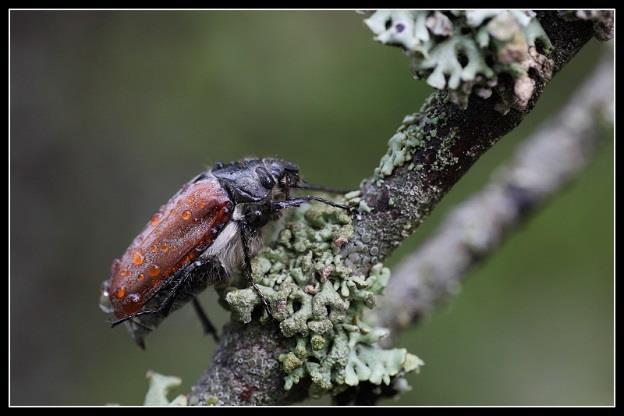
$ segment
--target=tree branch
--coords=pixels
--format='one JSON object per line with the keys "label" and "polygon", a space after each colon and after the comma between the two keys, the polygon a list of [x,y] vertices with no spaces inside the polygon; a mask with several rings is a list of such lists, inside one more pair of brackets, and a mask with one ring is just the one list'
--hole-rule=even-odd
{"label": "tree branch", "polygon": [[593,155],[600,136],[599,131],[605,115],[613,117],[613,51],[611,47],[594,72],[573,95],[566,106],[536,132],[518,149],[513,161],[499,168],[485,188],[451,212],[436,232],[422,244],[418,250],[397,266],[377,308],[373,311],[379,325],[390,329],[392,334],[397,334],[432,309],[435,305],[455,292],[461,280],[472,267],[497,250],[509,232],[529,217],[531,213],[548,199],[557,193],[584,168]]}
{"label": "tree branch", "polygon": [[255,320],[248,324],[233,322],[225,326],[222,338],[210,368],[194,385],[189,400],[190,405],[224,404],[229,405],[259,405],[286,404],[302,400],[306,398],[308,384],[302,381],[287,392],[284,388],[282,365],[275,357],[288,352],[288,339],[282,336],[277,325],[261,325]]}
{"label": "tree branch", "polygon": [[[356,236],[344,252],[355,271],[365,272],[375,263],[384,259],[419,226],[438,202],[467,171],[473,163],[502,137],[517,126],[533,108],[545,85],[543,79],[538,79],[535,92],[525,111],[511,109],[505,116],[495,109],[495,101],[473,95],[467,108],[463,111],[446,99],[446,92],[437,92],[431,95],[420,112],[413,115],[406,131],[406,135],[422,133],[426,136],[420,139],[429,145],[418,148],[411,156],[414,165],[418,165],[422,169],[411,169],[405,165],[394,169],[391,174],[378,181],[374,178],[367,180],[362,188],[363,199],[373,211],[355,222]],[[540,22],[553,44],[553,74],[557,73],[593,35],[591,24],[583,21],[565,22],[558,17],[557,12],[541,12]],[[409,126],[417,126],[417,132],[410,132]]]}
{"label": "tree branch", "polygon": [[[480,156],[504,135],[515,127],[533,107],[544,86],[543,81],[537,80],[536,91],[525,111],[512,110],[504,116],[494,109],[495,100],[485,100],[473,96],[467,109],[463,110],[446,100],[446,92],[433,93],[420,112],[412,116],[412,125],[418,124],[420,131],[425,134],[428,146],[417,150],[410,155],[413,162],[423,166],[421,170],[409,170],[407,166],[398,167],[380,181],[375,178],[368,179],[362,186],[362,200],[373,210],[354,220],[354,237],[343,249],[343,255],[355,273],[366,273],[373,264],[386,258],[396,246],[413,232],[435,205]],[[263,326],[253,323],[248,325],[230,324],[217,349],[215,360],[193,389],[189,399],[190,404],[264,405],[292,403],[301,399],[302,394],[299,388],[284,392],[282,375],[277,357],[285,341],[272,325]],[[554,73],[562,68],[593,35],[591,23],[582,21],[566,22],[559,18],[557,12],[539,12],[540,22],[554,45]],[[443,121],[439,125],[434,120]]]}

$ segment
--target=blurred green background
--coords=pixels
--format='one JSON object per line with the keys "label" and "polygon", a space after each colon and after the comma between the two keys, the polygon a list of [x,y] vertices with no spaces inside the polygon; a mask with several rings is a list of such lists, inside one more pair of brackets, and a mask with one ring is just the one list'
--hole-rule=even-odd
{"label": "blurred green background", "polygon": [[[147,341],[148,351],[139,351],[123,328],[111,330],[98,306],[99,284],[108,277],[112,259],[121,254],[152,212],[192,176],[215,161],[274,155],[299,163],[307,180],[351,189],[372,172],[403,115],[417,110],[431,89],[422,82],[411,80],[407,60],[399,50],[378,45],[355,12],[98,11],[11,11],[10,16],[11,159],[10,390],[12,404],[141,404],[147,387],[146,370],[183,377],[186,391],[210,362],[215,343],[203,335],[189,306],[171,316]],[[416,405],[610,405],[613,399],[613,135],[608,130],[603,147],[587,171],[508,240],[500,252],[468,276],[461,294],[402,337],[398,342],[427,362],[420,374],[409,377],[414,390],[387,404]],[[494,167],[511,155],[516,145],[559,107],[589,72],[601,53],[601,45],[593,40],[554,80],[531,115],[482,159],[455,187],[422,228],[389,261],[390,266],[412,250],[440,221],[446,212],[485,182]],[[215,321],[222,325],[228,318],[209,289],[201,298]]]}

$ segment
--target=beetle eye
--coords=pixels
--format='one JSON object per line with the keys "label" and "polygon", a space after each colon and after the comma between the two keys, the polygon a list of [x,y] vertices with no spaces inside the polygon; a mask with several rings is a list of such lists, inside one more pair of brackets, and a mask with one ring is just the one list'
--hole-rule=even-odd
{"label": "beetle eye", "polygon": [[267,189],[271,189],[272,188],[274,183],[269,177],[264,176],[259,180],[261,180],[261,184]]}
{"label": "beetle eye", "polygon": [[289,187],[289,188],[292,187],[296,186],[298,181],[296,176],[290,174],[286,174],[282,179],[284,186]]}
{"label": "beetle eye", "polygon": [[259,178],[261,184],[264,188],[268,189],[272,189],[275,183],[268,172],[264,169],[260,167],[256,169],[256,172]]}
{"label": "beetle eye", "polygon": [[293,175],[289,175],[289,181],[291,185],[293,187],[298,185],[299,181],[298,175],[294,174]]}

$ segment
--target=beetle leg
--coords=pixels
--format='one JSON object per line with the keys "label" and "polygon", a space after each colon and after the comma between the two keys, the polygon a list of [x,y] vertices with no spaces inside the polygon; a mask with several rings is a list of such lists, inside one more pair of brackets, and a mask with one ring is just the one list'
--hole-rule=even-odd
{"label": "beetle leg", "polygon": [[217,331],[215,327],[212,323],[203,309],[196,296],[192,296],[192,304],[195,311],[202,325],[205,334],[211,334],[215,341],[215,342],[219,342],[219,337]]}
{"label": "beetle leg", "polygon": [[139,327],[143,328],[145,330],[149,331],[153,331],[154,329],[142,323],[137,320],[130,320],[131,323],[138,326]]}
{"label": "beetle leg", "polygon": [[266,309],[269,316],[273,318],[273,315],[269,304],[265,296],[261,292],[259,288],[253,280],[252,273],[252,268],[250,258],[247,235],[248,231],[247,224],[243,221],[239,221],[241,241],[243,250],[244,258],[244,272],[249,283],[253,287],[257,294],[261,299]]}
{"label": "beetle leg", "polygon": [[111,327],[114,327],[118,325],[127,321],[130,321],[131,323],[148,331],[153,331],[154,328],[152,328],[136,320],[132,320],[137,316],[135,315],[131,315],[112,322],[110,320]]}
{"label": "beetle leg", "polygon": [[[111,322],[111,326],[112,328],[125,322],[131,320],[137,316],[137,314],[132,314],[134,315],[130,315],[123,318],[121,318],[115,321]],[[133,320],[132,322],[134,322]]]}
{"label": "beetle leg", "polygon": [[[192,275],[195,270],[200,266],[201,266],[201,262],[195,261],[188,267],[184,271],[182,275],[178,281],[174,284],[171,290],[167,296],[158,308],[153,313],[162,313],[165,317],[168,316],[170,310],[178,294],[181,287],[188,282]],[[151,311],[145,311],[144,313],[138,312],[141,314],[145,314]]]}
{"label": "beetle leg", "polygon": [[320,202],[331,206],[349,211],[351,213],[354,209],[351,207],[318,197],[314,196],[305,196],[296,198],[288,199],[281,201],[274,201],[272,206],[276,209],[283,209],[291,207],[295,207],[299,206],[304,203],[312,201]]}

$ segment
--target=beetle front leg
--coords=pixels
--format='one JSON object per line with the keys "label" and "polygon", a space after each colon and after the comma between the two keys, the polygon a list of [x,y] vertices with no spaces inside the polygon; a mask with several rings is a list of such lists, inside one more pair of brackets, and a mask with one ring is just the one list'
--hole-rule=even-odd
{"label": "beetle front leg", "polygon": [[297,207],[306,202],[315,201],[319,202],[338,208],[346,210],[350,213],[354,212],[353,208],[346,205],[341,204],[322,198],[314,196],[304,196],[302,197],[294,198],[281,201],[275,201],[272,203],[275,210],[279,210],[291,207]]}
{"label": "beetle front leg", "polygon": [[194,295],[192,298],[192,304],[195,311],[202,325],[205,334],[211,334],[215,342],[219,342],[219,338],[216,327],[212,323],[204,310],[198,300]]}
{"label": "beetle front leg", "polygon": [[248,241],[249,241],[248,234],[249,230],[247,224],[242,220],[237,223],[239,223],[239,227],[241,239],[241,243],[243,251],[244,263],[244,274],[245,274],[249,284],[253,287],[255,291],[262,301],[266,309],[269,316],[273,317],[272,311],[270,306],[266,298],[261,292],[259,288],[253,280],[252,271],[252,267],[250,257]]}

